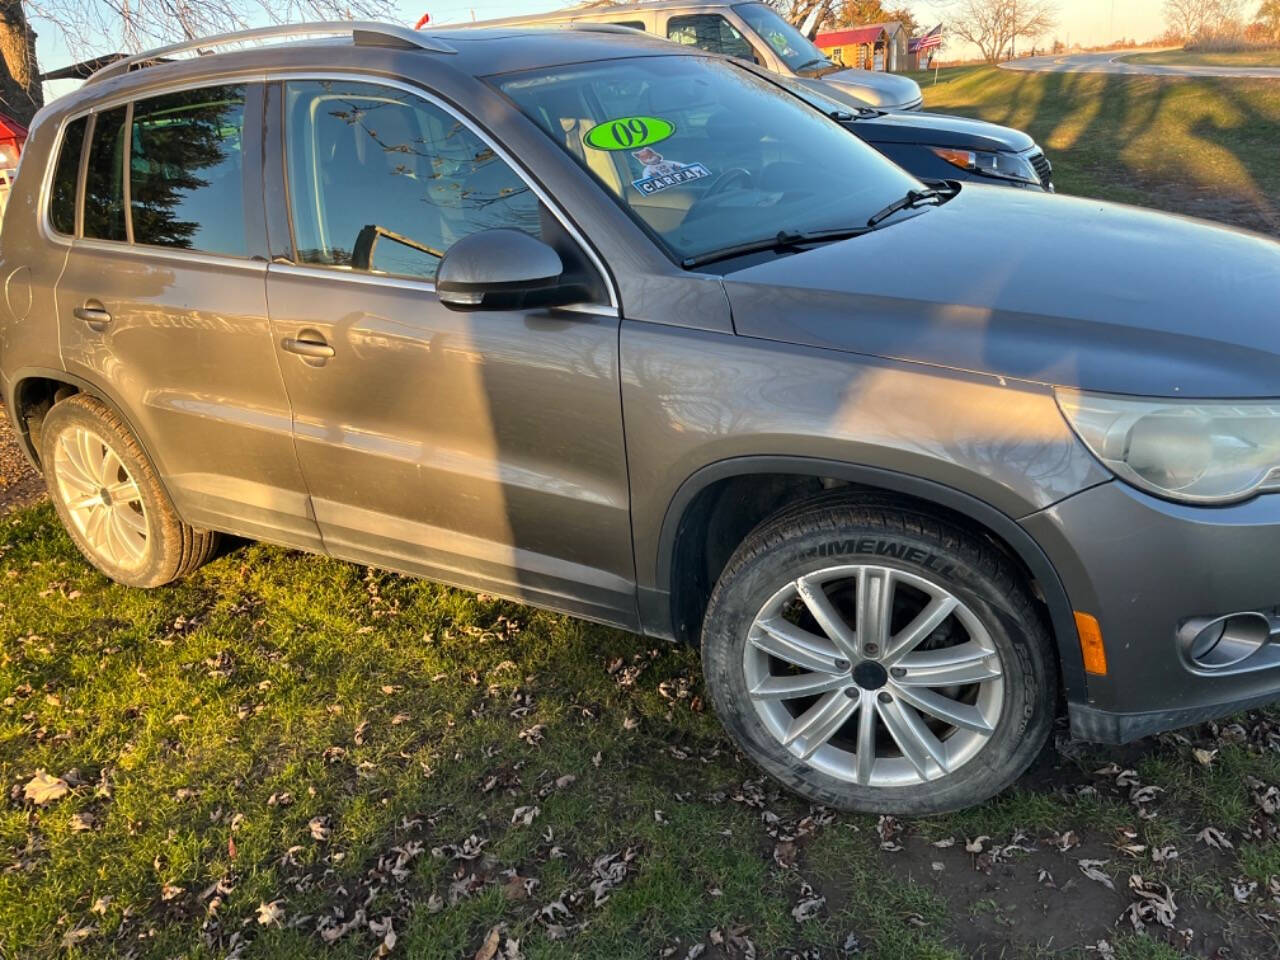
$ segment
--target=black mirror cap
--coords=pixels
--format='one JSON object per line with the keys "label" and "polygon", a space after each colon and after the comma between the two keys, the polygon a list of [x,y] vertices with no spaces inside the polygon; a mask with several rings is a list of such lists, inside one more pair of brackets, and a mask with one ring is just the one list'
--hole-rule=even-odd
{"label": "black mirror cap", "polygon": [[559,254],[548,245],[526,233],[511,229],[491,229],[472,234],[458,241],[446,253],[437,271],[436,292],[442,304],[453,310],[489,310],[560,306],[581,300],[585,292],[581,284],[564,282],[564,266]]}

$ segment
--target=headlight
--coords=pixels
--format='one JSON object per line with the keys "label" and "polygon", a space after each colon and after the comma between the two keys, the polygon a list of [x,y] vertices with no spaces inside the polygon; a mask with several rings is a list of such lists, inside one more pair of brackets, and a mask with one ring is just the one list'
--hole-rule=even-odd
{"label": "headlight", "polygon": [[930,148],[937,156],[958,168],[988,176],[1041,185],[1041,179],[1028,158],[1015,154],[1011,154],[940,147]]}
{"label": "headlight", "polygon": [[1191,401],[1132,398],[1059,389],[1056,399],[1067,420],[1092,453],[1120,478],[1140,488],[1169,499],[1202,504],[1225,503],[1244,499],[1257,493],[1280,489],[1280,401]]}

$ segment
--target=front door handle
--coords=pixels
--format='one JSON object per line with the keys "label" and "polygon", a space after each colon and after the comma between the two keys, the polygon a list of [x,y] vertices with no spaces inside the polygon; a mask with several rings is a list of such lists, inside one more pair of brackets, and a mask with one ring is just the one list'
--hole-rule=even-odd
{"label": "front door handle", "polygon": [[284,338],[282,345],[284,350],[309,359],[318,360],[326,360],[335,356],[335,350],[320,335],[312,331],[302,331],[298,338]]}
{"label": "front door handle", "polygon": [[73,315],[95,330],[103,330],[111,323],[112,317],[99,300],[91,299],[82,306],[74,308]]}

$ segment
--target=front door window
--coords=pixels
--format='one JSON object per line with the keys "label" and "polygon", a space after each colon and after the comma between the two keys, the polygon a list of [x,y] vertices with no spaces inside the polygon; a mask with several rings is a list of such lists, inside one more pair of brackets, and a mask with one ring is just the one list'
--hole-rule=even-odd
{"label": "front door window", "polygon": [[739,31],[723,16],[716,14],[698,14],[670,17],[667,26],[667,38],[675,42],[686,45],[692,45],[709,52],[733,56],[753,62],[759,62],[751,45]]}
{"label": "front door window", "polygon": [[440,259],[454,242],[472,233],[490,228],[515,228],[542,238],[539,200],[510,167],[473,132],[439,108],[410,93],[373,84],[318,80],[291,82],[286,85],[287,131],[286,149],[295,242],[299,262],[433,281]]}

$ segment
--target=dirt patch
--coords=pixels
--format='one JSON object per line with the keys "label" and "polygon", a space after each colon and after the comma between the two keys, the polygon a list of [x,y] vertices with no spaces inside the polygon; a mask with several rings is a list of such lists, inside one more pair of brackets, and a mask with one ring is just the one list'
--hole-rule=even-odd
{"label": "dirt patch", "polygon": [[0,405],[0,515],[14,508],[34,503],[43,497],[45,489],[41,476],[33,469],[18,445],[7,411]]}

